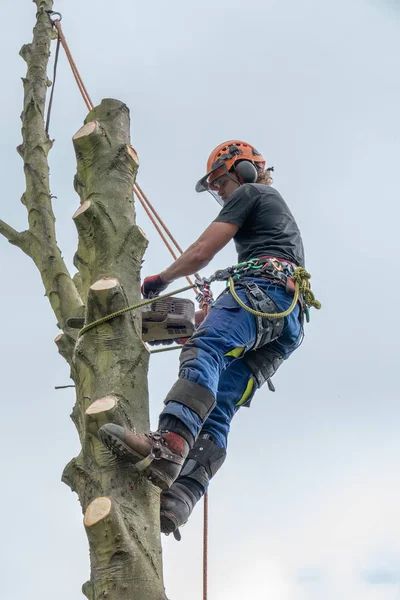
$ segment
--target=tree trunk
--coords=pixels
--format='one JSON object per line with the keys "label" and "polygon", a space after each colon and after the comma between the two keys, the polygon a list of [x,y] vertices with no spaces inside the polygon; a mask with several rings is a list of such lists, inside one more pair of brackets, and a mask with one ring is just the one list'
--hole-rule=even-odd
{"label": "tree trunk", "polygon": [[52,209],[47,156],[53,144],[45,133],[44,118],[46,91],[49,83],[46,75],[52,35],[52,26],[45,11],[52,9],[53,0],[34,0],[38,9],[32,44],[25,45],[20,51],[27,64],[27,75],[24,80],[24,109],[21,117],[23,142],[18,150],[24,161],[26,189],[22,199],[28,211],[29,229],[20,233],[0,219],[0,233],[32,258],[40,272],[44,286],[62,333],[55,340],[60,353],[69,363],[76,388],[76,402],[72,415],[82,446],[81,453],[66,466],[62,479],[78,494],[84,515],[84,525],[88,536],[91,562],[90,581],[84,584],[82,591],[89,600],[165,600],[162,569],[159,517],[159,490],[144,478],[135,476],[131,468],[110,456],[98,439],[98,428],[111,420],[143,433],[149,430],[147,380],[148,352],[141,338],[141,315],[139,311],[127,313],[90,330],[77,339],[76,331],[67,326],[67,318],[85,316],[86,324],[138,301],[140,294],[140,268],[147,240],[135,223],[133,188],[138,162],[136,154],[130,145],[128,107],[116,100],[104,100],[89,113],[84,125],[73,137],[78,166],[74,184],[82,203],[73,216],[78,232],[79,243],[74,263],[79,272],[71,279],[56,242],[55,219]]}
{"label": "tree trunk", "polygon": [[[63,479],[78,495],[85,513],[85,525],[89,541],[91,560],[91,582],[84,587],[88,598],[159,600],[164,597],[159,526],[159,491],[145,479],[132,476],[132,469],[112,458],[97,439],[98,428],[110,420],[141,432],[149,430],[147,380],[148,352],[141,339],[141,314],[137,311],[118,317],[88,331],[76,342],[71,363],[71,373],[76,385],[77,399],[72,416],[82,442],[82,453],[65,468]],[[139,301],[139,273],[146,240],[135,222],[132,190],[137,167],[137,157],[129,144],[129,112],[125,105],[115,100],[105,100],[88,115],[83,127],[73,138],[78,165],[75,187],[80,195],[82,204],[73,217],[80,237],[75,263],[79,271],[82,295],[87,298],[85,323],[90,322]]]}

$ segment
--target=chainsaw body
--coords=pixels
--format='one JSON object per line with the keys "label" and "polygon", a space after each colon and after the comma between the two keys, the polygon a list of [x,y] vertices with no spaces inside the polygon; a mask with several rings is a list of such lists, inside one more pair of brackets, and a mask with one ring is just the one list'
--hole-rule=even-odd
{"label": "chainsaw body", "polygon": [[191,300],[174,297],[171,297],[159,300],[155,299],[151,304],[142,308],[142,337],[144,341],[149,342],[167,340],[171,339],[191,337],[195,330],[195,305]]}

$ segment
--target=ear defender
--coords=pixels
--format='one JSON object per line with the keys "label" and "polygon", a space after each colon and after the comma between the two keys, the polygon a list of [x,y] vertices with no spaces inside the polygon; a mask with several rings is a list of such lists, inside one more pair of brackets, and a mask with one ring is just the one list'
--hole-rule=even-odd
{"label": "ear defender", "polygon": [[245,160],[238,162],[235,166],[235,173],[239,179],[240,183],[255,183],[258,177],[258,173],[256,168],[252,162]]}

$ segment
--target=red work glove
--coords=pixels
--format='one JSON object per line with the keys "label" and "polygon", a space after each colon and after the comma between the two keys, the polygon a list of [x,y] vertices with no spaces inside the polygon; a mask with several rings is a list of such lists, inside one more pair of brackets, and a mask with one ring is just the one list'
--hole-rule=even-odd
{"label": "red work glove", "polygon": [[141,289],[142,294],[144,298],[148,298],[150,296],[157,296],[167,288],[169,284],[165,282],[162,278],[161,274],[149,276],[144,279]]}

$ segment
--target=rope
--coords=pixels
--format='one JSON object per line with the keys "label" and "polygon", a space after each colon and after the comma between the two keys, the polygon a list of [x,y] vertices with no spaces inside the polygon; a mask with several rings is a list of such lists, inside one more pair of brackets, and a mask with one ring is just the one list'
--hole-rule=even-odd
{"label": "rope", "polygon": [[315,299],[314,295],[309,286],[308,280],[309,280],[311,276],[304,268],[298,267],[292,277],[295,284],[295,291],[293,301],[288,309],[279,313],[265,313],[253,309],[249,307],[240,299],[235,290],[235,284],[232,277],[229,278],[229,288],[233,297],[239,305],[252,315],[263,318],[276,319],[287,317],[292,312],[296,306],[300,295],[302,295],[307,306],[312,306],[317,309],[321,309],[321,303]]}
{"label": "rope", "polygon": [[[182,254],[183,250],[169,230],[166,226],[164,222],[159,215],[146,196],[138,183],[136,182],[135,186],[145,201],[151,209],[156,218],[159,222],[179,252]],[[198,278],[201,277],[196,273],[193,274]]]}
{"label": "rope", "polygon": [[184,345],[177,345],[173,346],[170,346],[170,347],[152,350],[150,350],[150,354],[154,354],[164,352],[175,350],[181,350],[183,346]]}
{"label": "rope", "polygon": [[79,90],[80,90],[86,105],[89,111],[93,109],[94,105],[87,91],[71,53],[65,37],[63,32],[60,20],[55,20],[54,25],[56,28],[61,39],[61,43],[64,49],[72,71],[78,86]]}
{"label": "rope", "polygon": [[91,329],[108,321],[122,315],[126,313],[148,305],[154,303],[155,301],[162,300],[169,297],[186,291],[193,288],[195,284],[183,287],[168,293],[162,295],[155,298],[146,299],[134,305],[126,307],[115,312],[105,316],[90,323],[81,329],[78,334],[78,338]]}
{"label": "rope", "polygon": [[58,33],[56,50],[54,64],[53,76],[53,80],[51,92],[49,102],[46,123],[45,130],[47,135],[49,135],[49,130],[51,114],[52,107],[56,80],[58,62],[59,56],[59,52],[61,41],[60,35]]}
{"label": "rope", "polygon": [[[236,294],[233,279],[229,278],[229,285],[231,293],[240,306],[256,316],[271,318],[281,318],[288,315],[295,307],[301,293],[307,306],[313,306],[318,309],[322,306],[316,301],[308,283],[310,276],[304,269],[297,269],[293,276],[295,284],[295,294],[292,304],[286,312],[271,314],[255,311],[244,304]],[[160,229],[159,224],[180,253],[184,252],[152,205],[137,182],[134,183],[134,192],[175,261],[178,257]],[[56,52],[55,69],[57,64],[59,44],[62,44],[79,89],[89,111],[95,107],[87,91],[73,58],[62,30],[60,20],[52,21],[58,32],[58,43]],[[208,564],[208,490],[204,497],[204,525],[203,548],[203,600],[207,600],[207,592],[208,582],[207,578]],[[78,338],[91,329],[127,312],[146,306],[154,302],[152,298],[108,315],[89,324],[79,331]],[[188,276],[187,279],[190,285],[158,297],[158,299],[163,299],[193,288],[197,295],[196,287]],[[182,346],[174,346],[172,347],[149,351],[153,354],[178,349]],[[47,132],[51,109],[55,79],[54,74],[52,94],[50,99],[47,126]],[[195,277],[201,278],[196,272]]]}
{"label": "rope", "polygon": [[[183,250],[169,230],[166,225],[137,182],[134,183],[134,192],[151,221],[168,249],[175,260],[178,258],[175,252],[171,247],[155,220],[156,218],[166,234],[177,249],[182,255]],[[191,285],[193,282],[190,277],[185,277]],[[195,272],[194,276],[200,280],[200,275]],[[196,289],[194,294],[197,294]]]}
{"label": "rope", "polygon": [[[177,260],[177,256],[157,224],[154,218],[156,218],[167,235],[180,253],[184,252],[165,224],[137,182],[134,183],[134,192],[157,231],[174,259]],[[54,20],[53,23],[57,29],[59,38],[67,56],[72,71],[88,110],[92,110],[94,106],[81,77],[78,69],[70,51],[69,47],[63,32],[60,20]],[[190,277],[186,277],[189,284],[193,285],[193,281]],[[195,294],[198,294],[197,289],[193,286]],[[195,277],[201,277],[196,273],[194,273]],[[151,212],[153,213],[154,217],[152,216]]]}
{"label": "rope", "polygon": [[[184,252],[150,202],[137,182],[134,183],[134,192],[139,200],[148,216],[173,257],[176,261],[177,256],[155,221],[157,219],[162,228],[180,253]],[[64,49],[76,82],[88,109],[90,112],[94,107],[93,103],[87,91],[71,53],[62,30],[61,22],[61,15],[54,13],[59,15],[59,19],[55,20],[50,19],[58,32],[58,43],[56,53],[55,66],[57,64],[59,45],[61,43]],[[127,312],[137,309],[152,303],[155,299],[149,299],[106,316],[91,323],[80,330],[78,334],[78,338],[91,329]],[[208,532],[208,493],[206,491],[205,500],[204,539],[203,550],[203,600],[207,600],[207,554]],[[163,299],[188,290],[193,288],[196,296],[198,292],[190,277],[185,277],[190,285],[158,297],[158,299]],[[179,346],[173,346],[173,347],[151,350],[150,353],[154,354],[182,348]],[[54,74],[53,83],[53,87],[49,105],[48,122],[51,108],[55,79]],[[199,274],[195,273],[195,277],[200,278]],[[151,213],[153,213],[155,220]]]}
{"label": "rope", "polygon": [[208,578],[208,490],[205,491],[204,498],[204,513],[203,536],[203,600],[207,600]]}
{"label": "rope", "polygon": [[321,309],[321,304],[315,297],[310,287],[309,281],[311,276],[304,268],[298,267],[292,277],[294,282],[299,285],[299,293],[303,296],[305,303],[309,307],[313,307],[318,310]]}
{"label": "rope", "polygon": [[137,189],[134,188],[134,191],[137,197],[149,218],[169,251],[174,259],[177,260],[178,256],[172,248],[158,225],[155,220],[149,209],[139,193]]}

